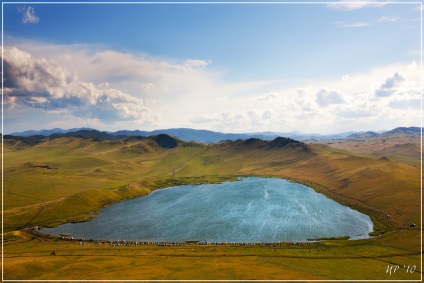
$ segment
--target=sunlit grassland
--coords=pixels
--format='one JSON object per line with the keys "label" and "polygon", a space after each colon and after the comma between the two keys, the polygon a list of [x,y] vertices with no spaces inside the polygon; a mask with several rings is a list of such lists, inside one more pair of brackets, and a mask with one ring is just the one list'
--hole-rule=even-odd
{"label": "sunlit grassland", "polygon": [[[280,246],[272,247],[229,245],[220,246],[214,245],[203,246],[189,245],[177,247],[149,245],[127,246],[113,246],[105,244],[98,245],[92,242],[82,245],[75,241],[68,241],[45,238],[35,238],[22,232],[19,238],[10,243],[6,243],[7,251],[5,261],[5,279],[27,279],[29,275],[33,279],[129,279],[259,279],[339,279],[366,278],[379,279],[414,280],[420,279],[419,254],[401,249],[370,244],[365,241],[354,242],[350,241],[339,242],[335,245],[332,241],[300,246],[295,246],[284,243]],[[408,273],[402,269],[391,275],[385,272],[388,265],[405,265],[405,264],[419,268],[413,273]],[[54,251],[56,256],[49,255]]]}
{"label": "sunlit grassland", "polygon": [[[89,139],[61,138],[44,142],[35,146],[11,145],[5,142],[4,169],[4,225],[6,232],[4,271],[5,279],[305,279],[394,279],[403,280],[420,278],[420,170],[415,166],[371,155],[351,153],[347,151],[320,145],[297,146],[290,144],[282,148],[265,148],[256,143],[228,142],[211,145],[180,142],[178,147],[169,149],[160,147],[151,140],[113,141],[96,142]],[[370,215],[380,236],[371,239],[354,241],[343,240],[323,241],[319,245],[270,247],[208,246],[159,247],[154,245],[134,247],[114,247],[90,243],[83,246],[75,242],[38,237],[13,231],[18,228],[36,225],[54,225],[65,222],[86,220],[102,207],[125,199],[146,195],[155,189],[182,184],[192,184],[233,180],[238,176],[249,175],[282,177],[306,184],[337,201]],[[387,265],[416,265],[417,271],[410,273],[400,270],[390,276],[386,271]],[[415,228],[408,227],[411,222],[418,224]],[[51,251],[56,251],[57,256],[50,256]]]}

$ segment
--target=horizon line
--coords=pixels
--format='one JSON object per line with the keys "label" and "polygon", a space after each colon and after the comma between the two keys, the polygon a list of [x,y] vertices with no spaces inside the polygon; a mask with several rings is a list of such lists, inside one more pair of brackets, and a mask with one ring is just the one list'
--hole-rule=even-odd
{"label": "horizon line", "polygon": [[20,134],[31,131],[35,132],[50,131],[57,130],[68,131],[73,130],[77,131],[82,130],[94,130],[99,132],[114,133],[121,131],[128,131],[132,132],[135,131],[148,132],[172,130],[184,130],[205,131],[223,134],[246,134],[248,135],[257,134],[255,135],[267,133],[272,134],[288,134],[311,135],[317,135],[321,136],[334,135],[348,133],[361,133],[370,132],[381,133],[397,129],[398,128],[424,128],[419,126],[398,126],[391,129],[377,130],[350,130],[343,132],[321,133],[312,133],[302,132],[298,130],[285,131],[275,131],[269,130],[254,132],[223,132],[214,130],[204,129],[198,129],[185,127],[171,128],[163,128],[151,130],[146,130],[134,129],[136,130],[121,129],[112,131],[108,130],[102,130],[94,128],[88,127],[75,127],[66,129],[60,128],[43,129],[37,130],[32,129],[26,130],[16,131],[8,133],[0,133],[2,136],[6,135],[10,135],[18,133]]}

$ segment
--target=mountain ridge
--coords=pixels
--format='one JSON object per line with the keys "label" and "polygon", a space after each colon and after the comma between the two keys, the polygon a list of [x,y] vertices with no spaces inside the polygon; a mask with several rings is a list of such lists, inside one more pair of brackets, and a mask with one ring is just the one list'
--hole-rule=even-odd
{"label": "mountain ridge", "polygon": [[346,132],[342,133],[325,135],[315,134],[306,134],[295,131],[287,133],[268,132],[246,133],[224,133],[207,130],[201,130],[186,128],[182,128],[164,129],[151,131],[131,130],[121,130],[113,132],[96,130],[91,128],[84,127],[82,128],[72,128],[67,130],[56,128],[49,130],[42,130],[38,131],[32,130],[11,133],[9,136],[30,137],[40,136],[50,137],[67,136],[99,138],[99,139],[114,140],[132,136],[138,136],[147,137],[162,134],[166,134],[188,142],[192,141],[210,144],[226,140],[246,140],[251,138],[255,138],[268,141],[280,137],[285,137],[300,141],[311,140],[323,140],[342,139],[361,140],[376,137],[381,135],[410,134],[416,135],[421,133],[420,127],[398,127],[394,129],[380,133],[372,131],[362,132]]}
{"label": "mountain ridge", "polygon": [[[68,138],[89,139],[93,142],[99,142],[106,141],[110,142],[119,141],[126,143],[136,142],[146,140],[154,141],[160,148],[171,149],[181,145],[185,145],[193,144],[192,140],[188,142],[167,134],[159,134],[146,137],[140,136],[117,136],[104,132],[100,132],[96,130],[81,130],[81,131],[58,134],[53,134],[49,136],[36,135],[32,136],[22,136],[6,135],[3,137],[11,146],[12,144],[19,145],[32,146],[51,140],[63,138]],[[297,145],[306,145],[303,143],[290,138],[278,137],[272,140],[264,140],[256,138],[251,138],[243,140],[239,139],[234,141],[230,140],[221,141],[221,143],[230,143],[245,146],[268,149],[278,149],[290,144]]]}
{"label": "mountain ridge", "polygon": [[186,128],[163,129],[151,131],[131,130],[121,130],[114,132],[96,130],[91,128],[84,127],[82,128],[72,128],[67,130],[56,128],[49,130],[38,130],[40,131],[31,130],[20,132],[14,132],[9,135],[14,136],[26,137],[33,136],[43,136],[62,135],[75,136],[71,133],[76,133],[83,137],[88,135],[89,131],[96,131],[103,134],[96,136],[99,138],[108,135],[106,139],[112,140],[132,136],[140,136],[145,137],[162,134],[166,134],[185,141],[192,141],[210,144],[226,140],[245,140],[251,138],[257,138],[263,140],[272,140],[281,136],[300,141],[311,140],[353,139],[355,140],[379,136],[384,134],[388,135],[393,134],[420,134],[420,127],[398,127],[389,131],[381,132],[353,132],[351,131],[342,133],[325,135],[317,134],[305,134],[298,131],[294,131],[286,133],[269,132],[245,133],[224,133],[205,130],[201,130]]}

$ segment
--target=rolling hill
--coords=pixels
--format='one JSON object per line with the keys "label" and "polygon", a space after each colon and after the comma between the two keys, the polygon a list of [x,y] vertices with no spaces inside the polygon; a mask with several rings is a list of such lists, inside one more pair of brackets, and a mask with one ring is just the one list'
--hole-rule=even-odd
{"label": "rolling hill", "polygon": [[[245,260],[264,272],[271,262],[275,270],[281,270],[274,262],[288,263],[287,274],[291,276],[302,270],[301,275],[313,279],[322,278],[353,279],[387,279],[384,269],[387,264],[405,264],[419,266],[421,228],[420,199],[420,167],[382,156],[353,153],[325,145],[304,143],[288,138],[279,137],[269,140],[253,138],[207,144],[195,142],[187,142],[172,136],[161,134],[148,137],[132,136],[109,139],[111,135],[89,130],[86,134],[95,136],[60,135],[45,137],[28,137],[4,136],[4,226],[8,241],[5,247],[5,272],[14,278],[26,278],[35,271],[39,279],[61,278],[68,265],[72,265],[73,270],[84,270],[84,276],[97,276],[102,279],[120,278],[121,273],[113,270],[105,277],[96,272],[106,266],[109,259],[120,265],[132,266],[127,260],[130,250],[111,251],[110,245],[104,247],[91,245],[86,249],[67,241],[38,238],[34,236],[9,236],[20,234],[15,229],[39,225],[50,226],[71,221],[86,221],[95,216],[102,207],[126,199],[145,195],[156,189],[183,184],[212,183],[233,180],[240,176],[259,176],[284,178],[307,185],[335,200],[354,209],[370,215],[374,223],[374,235],[379,237],[358,241],[325,241],[312,249],[311,255],[303,248],[297,249],[285,244],[280,255],[276,256],[274,249],[262,249],[245,251],[241,248],[223,247],[192,247],[188,250],[168,247],[166,251],[157,246],[142,248],[143,255],[137,255],[136,261],[143,260],[143,264],[163,260],[169,268],[179,268],[190,274],[190,278],[202,278],[201,274],[193,271],[193,261],[204,265],[206,269],[212,268],[217,261],[228,257],[234,265],[230,271],[225,271],[225,278],[232,274],[238,278],[246,278],[246,274],[254,274],[242,272]],[[69,251],[64,257],[45,257],[54,249]],[[151,278],[164,278],[159,267],[151,268]],[[419,267],[416,274],[399,273],[396,278],[416,278],[421,271]],[[369,271],[359,277],[354,271],[365,265]],[[281,280],[279,272],[269,276]],[[74,279],[79,278],[77,273],[70,272]],[[171,272],[166,278],[175,279]],[[410,227],[409,223],[416,223],[416,227]],[[222,278],[212,274],[210,278]],[[306,265],[308,270],[301,269]]]}
{"label": "rolling hill", "polygon": [[419,168],[421,161],[421,128],[417,127],[401,127],[379,134],[372,132],[368,132],[350,135],[344,139],[312,141],[309,142],[327,145],[335,148],[347,150],[359,154],[370,154],[383,157],[392,158],[398,161],[414,165]]}
{"label": "rolling hill", "polygon": [[[186,142],[171,136],[163,134],[147,137],[128,137],[110,140],[101,138],[111,138],[110,134],[90,130],[89,134],[95,133],[93,137],[63,134],[40,139],[32,137],[24,137],[4,136],[5,150],[5,202],[10,208],[28,204],[40,203],[37,199],[51,201],[65,192],[70,195],[93,188],[100,189],[131,185],[138,187],[148,181],[178,177],[260,175],[280,176],[302,180],[328,188],[328,194],[354,195],[366,203],[370,202],[371,190],[365,190],[367,186],[390,188],[387,182],[392,180],[398,184],[403,181],[406,187],[410,186],[419,188],[419,179],[411,178],[411,174],[419,176],[419,169],[409,165],[372,157],[359,156],[320,145],[306,144],[287,138],[278,137],[270,141],[252,138],[246,140],[224,141],[210,145],[193,142]],[[36,218],[28,222],[9,224],[13,227],[37,223]],[[399,173],[405,171],[405,177],[392,176],[397,169]],[[360,178],[367,178],[366,186],[362,187],[364,183]],[[361,190],[365,194],[361,197],[357,196]],[[79,188],[68,189],[71,184]],[[380,211],[390,211],[389,207],[386,207]],[[400,193],[395,189],[394,195]],[[29,209],[25,214],[31,214]],[[37,224],[47,223],[43,221]]]}

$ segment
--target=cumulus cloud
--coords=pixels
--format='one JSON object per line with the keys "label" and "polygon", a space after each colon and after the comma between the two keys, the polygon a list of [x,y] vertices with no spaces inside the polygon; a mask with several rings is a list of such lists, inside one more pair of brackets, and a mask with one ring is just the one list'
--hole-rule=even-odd
{"label": "cumulus cloud", "polygon": [[[419,109],[412,107],[421,97],[414,92],[420,90],[420,74],[417,63],[410,63],[382,66],[359,73],[344,73],[342,77],[332,80],[287,83],[278,81],[232,81],[225,78],[226,70],[209,70],[210,61],[197,59],[178,60],[154,57],[150,54],[122,52],[107,50],[100,46],[72,45],[56,45],[39,42],[22,41],[14,44],[16,51],[8,45],[5,54],[5,70],[4,95],[5,111],[9,122],[21,115],[20,122],[24,130],[30,126],[22,113],[30,113],[36,120],[38,114],[43,115],[43,122],[49,118],[69,127],[88,126],[107,129],[149,129],[185,127],[209,129],[226,132],[286,131],[297,130],[308,132],[330,131],[343,131],[347,127],[356,130],[390,128],[402,118],[412,120],[419,116]],[[393,91],[393,95],[382,100],[377,91]]]}
{"label": "cumulus cloud", "polygon": [[22,23],[27,24],[33,24],[38,23],[40,19],[38,18],[40,17],[36,16],[34,8],[30,6],[27,7],[23,6],[25,7],[18,7],[18,12],[22,14],[22,20],[21,18]]}
{"label": "cumulus cloud", "polygon": [[333,104],[344,104],[345,102],[343,98],[342,99],[342,94],[336,91],[323,88],[316,93],[316,100],[318,104],[319,105],[323,107]]}
{"label": "cumulus cloud", "polygon": [[[180,60],[160,58],[144,53],[137,53],[122,52],[105,49],[101,46],[91,45],[57,45],[22,40],[13,43],[22,53],[27,55],[38,63],[43,58],[48,64],[50,69],[59,68],[48,76],[49,80],[66,70],[65,78],[75,86],[77,81],[91,83],[90,89],[95,89],[109,95],[109,89],[117,90],[128,95],[128,99],[142,99],[143,104],[142,111],[150,110],[149,119],[153,119],[155,114],[161,116],[160,123],[149,129],[180,127],[190,127],[194,124],[188,124],[188,112],[192,115],[223,112],[229,112],[233,109],[247,108],[245,94],[257,98],[259,93],[271,93],[263,89],[277,83],[274,81],[228,81],[223,79],[224,71],[216,70],[212,71],[207,68],[212,61],[196,59]],[[27,107],[39,107],[52,113],[53,110],[47,107],[53,98],[48,96],[45,102],[30,100],[27,95],[25,99],[16,97],[17,89],[26,89],[21,86],[15,87],[8,85],[15,92],[7,95],[9,107],[13,105],[13,100],[18,101],[20,106],[27,103]],[[113,117],[111,113],[104,112],[107,106],[99,100],[98,105],[101,110],[80,105],[78,111],[71,112],[79,117]],[[126,112],[121,110],[113,100],[116,107],[112,108],[123,116]],[[53,85],[65,79],[56,79],[47,85]],[[73,100],[67,102],[76,104],[79,100],[73,94]],[[54,88],[56,92],[63,92],[64,86]],[[136,125],[147,125],[138,120]],[[137,102],[131,102],[130,105],[141,105]],[[40,93],[32,97],[44,97]],[[80,84],[79,88],[87,88],[87,86]],[[33,80],[32,85],[42,80]],[[39,86],[37,92],[44,87]],[[44,70],[48,67],[37,68]],[[11,50],[11,45],[6,47]],[[13,79],[9,79],[10,85]]]}
{"label": "cumulus cloud", "polygon": [[15,48],[4,49],[4,101],[7,107],[23,107],[38,108],[47,111],[54,111],[59,110],[70,113],[76,117],[91,118],[96,118],[104,121],[111,120],[132,120],[142,118],[149,109],[142,106],[142,100],[118,90],[110,87],[108,83],[102,83],[99,87],[91,82],[85,82],[80,80],[77,74],[69,72],[67,69],[52,63],[44,58],[34,57],[30,54]]}
{"label": "cumulus cloud", "polygon": [[358,10],[359,9],[371,7],[381,7],[387,4],[387,2],[375,2],[377,1],[369,2],[358,0],[353,1],[351,0],[343,0],[338,2],[328,3],[327,6],[328,7],[335,10],[348,11]]}
{"label": "cumulus cloud", "polygon": [[311,112],[316,111],[316,103],[313,101],[315,100],[312,94],[313,90],[302,88],[300,88],[295,91],[296,97],[293,102],[294,102],[292,106],[290,107],[294,110],[293,111],[302,113],[302,114],[306,112]]}
{"label": "cumulus cloud", "polygon": [[375,91],[375,95],[378,97],[387,97],[392,95],[397,92],[402,83],[406,81],[406,78],[402,75],[400,73],[396,72],[394,75],[386,79],[384,83]]}

